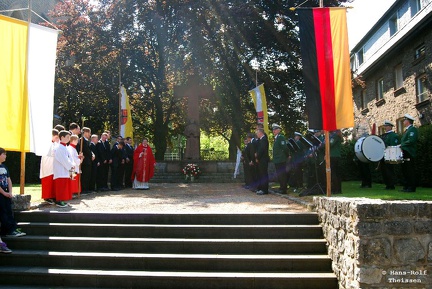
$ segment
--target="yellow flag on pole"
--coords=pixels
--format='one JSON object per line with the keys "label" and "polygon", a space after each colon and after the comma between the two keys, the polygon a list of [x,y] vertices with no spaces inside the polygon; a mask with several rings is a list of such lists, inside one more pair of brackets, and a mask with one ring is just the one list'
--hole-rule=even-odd
{"label": "yellow flag on pole", "polygon": [[262,124],[267,135],[269,134],[268,119],[267,107],[266,98],[264,87],[264,84],[262,84],[249,91],[250,94],[253,100],[254,104],[257,114],[257,122],[258,124]]}
{"label": "yellow flag on pole", "polygon": [[120,134],[124,137],[131,137],[133,140],[133,127],[132,122],[131,111],[128,96],[126,90],[123,85],[120,87],[121,99],[121,119]]}

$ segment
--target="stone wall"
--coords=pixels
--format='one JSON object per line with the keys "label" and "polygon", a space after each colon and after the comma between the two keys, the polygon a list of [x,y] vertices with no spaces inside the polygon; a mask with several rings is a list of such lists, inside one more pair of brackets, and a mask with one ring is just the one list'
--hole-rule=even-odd
{"label": "stone wall", "polygon": [[328,246],[329,255],[333,262],[332,267],[339,280],[339,289],[352,288],[400,288],[421,289],[432,288],[432,202],[414,201],[387,201],[367,199],[314,197],[314,201]]}

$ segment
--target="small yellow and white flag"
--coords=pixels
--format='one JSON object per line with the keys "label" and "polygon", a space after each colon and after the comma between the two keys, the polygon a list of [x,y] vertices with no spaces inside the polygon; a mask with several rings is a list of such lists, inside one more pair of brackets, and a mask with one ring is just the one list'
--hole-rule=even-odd
{"label": "small yellow and white flag", "polygon": [[129,137],[133,138],[133,129],[131,111],[130,107],[129,100],[125,87],[122,85],[121,87],[120,85],[121,103],[121,118],[120,135],[124,137],[124,138]]}
{"label": "small yellow and white flag", "polygon": [[269,134],[268,121],[267,105],[266,101],[266,97],[264,88],[264,84],[262,84],[249,91],[250,94],[253,100],[254,104],[257,114],[257,123],[263,125],[265,132],[267,135]]}

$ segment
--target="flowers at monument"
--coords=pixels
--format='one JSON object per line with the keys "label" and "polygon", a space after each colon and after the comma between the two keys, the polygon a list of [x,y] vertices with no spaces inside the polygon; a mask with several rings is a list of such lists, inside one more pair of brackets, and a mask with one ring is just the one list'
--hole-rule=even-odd
{"label": "flowers at monument", "polygon": [[187,176],[193,176],[195,177],[201,174],[200,167],[196,164],[187,164],[182,170],[184,175]]}

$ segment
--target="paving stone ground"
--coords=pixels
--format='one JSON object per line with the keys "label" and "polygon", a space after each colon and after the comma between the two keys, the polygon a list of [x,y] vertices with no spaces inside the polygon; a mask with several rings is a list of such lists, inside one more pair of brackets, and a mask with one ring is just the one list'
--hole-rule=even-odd
{"label": "paving stone ground", "polygon": [[120,212],[163,213],[247,213],[273,212],[275,213],[294,212],[303,212],[307,211],[306,207],[278,194],[258,195],[241,187],[239,183],[155,183],[151,185],[150,190],[137,190],[127,189],[119,191],[115,191],[101,192],[83,195],[68,202],[71,207],[63,208],[59,208],[53,205],[39,203],[33,204],[35,210],[52,211],[89,212]]}

